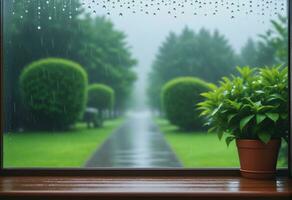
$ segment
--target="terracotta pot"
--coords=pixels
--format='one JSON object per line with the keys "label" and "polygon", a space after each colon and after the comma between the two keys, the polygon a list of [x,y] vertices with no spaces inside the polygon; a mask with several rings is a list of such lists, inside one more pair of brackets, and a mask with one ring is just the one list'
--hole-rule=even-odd
{"label": "terracotta pot", "polygon": [[272,140],[266,144],[258,140],[242,140],[238,139],[236,142],[240,161],[240,171],[242,176],[247,178],[262,179],[270,179],[274,177],[276,173],[276,167],[279,150],[281,144],[281,140],[279,139]]}

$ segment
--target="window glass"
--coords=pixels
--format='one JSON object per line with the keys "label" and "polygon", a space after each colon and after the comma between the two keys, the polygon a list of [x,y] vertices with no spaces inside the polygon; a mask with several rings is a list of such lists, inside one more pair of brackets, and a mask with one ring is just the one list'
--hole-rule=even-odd
{"label": "window glass", "polygon": [[[283,0],[20,0],[4,1],[4,149],[4,168],[11,168],[66,168],[86,167],[147,168],[173,167],[178,168],[239,167],[238,154],[234,138],[251,139],[266,141],[287,136],[288,123],[288,84],[287,80],[288,42],[287,1]],[[283,139],[278,160],[278,167],[287,167],[287,144]]]}

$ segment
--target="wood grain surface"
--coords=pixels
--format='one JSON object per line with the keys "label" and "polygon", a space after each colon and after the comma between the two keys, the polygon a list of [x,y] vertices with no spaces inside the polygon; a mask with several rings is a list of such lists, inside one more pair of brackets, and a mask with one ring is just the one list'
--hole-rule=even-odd
{"label": "wood grain surface", "polygon": [[284,177],[278,178],[274,180],[254,180],[231,176],[213,176],[183,177],[101,177],[72,177],[68,176],[60,177],[44,176],[40,177],[36,176],[32,177],[0,177],[0,199],[21,199],[25,198],[30,199],[138,199],[228,199],[292,199],[292,181]]}

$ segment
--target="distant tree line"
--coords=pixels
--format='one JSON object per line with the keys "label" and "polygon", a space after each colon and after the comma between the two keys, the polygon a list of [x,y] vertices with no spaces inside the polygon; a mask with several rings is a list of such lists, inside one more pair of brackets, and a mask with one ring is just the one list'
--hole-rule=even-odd
{"label": "distant tree line", "polygon": [[239,65],[248,65],[253,67],[277,65],[281,64],[286,66],[288,63],[288,22],[286,17],[279,16],[277,20],[272,20],[271,22],[272,28],[268,30],[263,34],[260,34],[258,39],[256,41],[250,38],[248,40],[244,46],[241,50],[240,56],[240,60]]}
{"label": "distant tree line", "polygon": [[100,83],[105,84],[114,89],[116,102],[114,106],[114,110],[119,113],[124,110],[133,84],[136,79],[136,74],[131,70],[137,62],[132,56],[124,33],[115,29],[112,23],[103,17],[91,18],[82,8],[78,0],[63,0],[48,4],[44,1],[39,1],[39,5],[25,1],[9,1],[5,2],[4,34],[5,40],[4,44],[5,54],[4,68],[5,74],[5,126],[6,130],[20,129],[23,125],[23,119],[27,117],[25,113],[19,89],[19,77],[21,72],[25,66],[32,62],[43,58],[56,57],[68,59],[77,62],[84,68],[88,75],[89,84]]}
{"label": "distant tree line", "polygon": [[223,76],[227,76],[235,72],[235,67],[248,65],[252,67],[258,67],[278,65],[287,65],[288,59],[288,37],[287,18],[279,16],[277,20],[271,20],[271,28],[264,33],[258,36],[257,40],[249,39],[241,50],[239,54],[237,54],[224,36],[216,30],[212,33],[206,29],[202,29],[197,32],[191,30],[187,27],[179,34],[170,32],[166,39],[161,45],[154,61],[149,75],[148,96],[148,102],[152,109],[156,111],[162,111],[161,106],[161,93],[163,85],[174,78],[186,76],[192,76],[203,79],[208,82],[217,83]]}
{"label": "distant tree line", "polygon": [[214,82],[218,80],[227,73],[232,72],[234,67],[237,63],[236,55],[225,37],[217,31],[211,32],[205,29],[201,29],[198,33],[185,27],[183,31],[178,35],[172,32],[168,36],[159,49],[158,53],[152,67],[152,70],[149,75],[150,84],[148,90],[149,102],[152,108],[159,110],[161,105],[160,94],[162,86],[168,81],[174,78],[182,76],[195,76],[207,81]]}

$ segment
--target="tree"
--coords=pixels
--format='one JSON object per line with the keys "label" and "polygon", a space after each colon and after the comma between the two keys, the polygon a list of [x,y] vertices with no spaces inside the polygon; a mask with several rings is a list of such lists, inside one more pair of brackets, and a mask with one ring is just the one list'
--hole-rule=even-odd
{"label": "tree", "polygon": [[115,109],[120,110],[125,109],[125,104],[131,93],[133,84],[136,79],[136,74],[132,70],[133,66],[135,66],[137,62],[132,56],[129,50],[131,48],[127,45],[125,33],[116,30],[111,22],[103,17],[98,17],[93,20],[88,15],[82,24],[84,30],[86,30],[85,42],[83,44],[78,58],[85,67],[88,73],[90,83],[100,83],[108,85],[114,89],[116,97]]}
{"label": "tree", "polygon": [[[282,64],[283,66],[287,65],[288,61],[288,22],[287,17],[284,17],[279,15],[277,20],[271,20],[271,22],[272,28],[268,30],[268,31],[264,34],[258,36],[262,39],[259,41],[259,58],[261,58],[261,52],[266,52],[264,51],[270,52],[270,55],[273,59],[271,64],[277,65]],[[267,57],[263,57],[262,61],[266,64],[264,59],[266,58],[267,60]]]}
{"label": "tree", "polygon": [[264,66],[281,65],[286,66],[288,62],[288,25],[286,17],[278,16],[278,20],[271,20],[271,28],[264,33],[259,35],[258,41],[254,42],[253,40],[249,39],[244,47],[242,48],[240,56],[242,65],[259,66]]}
{"label": "tree", "polygon": [[[5,96],[5,106],[7,111],[5,113],[6,123],[5,129],[7,130],[16,129],[22,127],[25,116],[24,108],[22,102],[20,101],[19,80],[20,73],[25,66],[34,61],[42,58],[51,57],[60,57],[75,60],[77,53],[73,50],[79,48],[78,42],[76,42],[80,36],[78,30],[74,27],[78,27],[80,20],[78,19],[82,11],[78,0],[64,0],[63,2],[59,1],[55,1],[55,4],[47,4],[46,1],[39,1],[37,6],[36,2],[18,1],[9,1],[5,2],[7,10],[5,14],[5,25],[4,29],[6,34],[5,41],[5,55],[4,72],[5,70],[5,91],[7,92]],[[67,4],[71,1],[72,10],[70,10],[71,14],[63,11],[63,3]]]}
{"label": "tree", "polygon": [[241,66],[247,66],[256,67],[261,66],[261,63],[258,62],[258,51],[256,42],[253,39],[249,38],[246,43],[241,50],[240,63]]}
{"label": "tree", "polygon": [[136,64],[136,60],[132,58],[126,41],[126,37],[122,32],[115,30],[111,22],[102,17],[90,18],[82,8],[78,0],[69,0],[55,1],[48,4],[43,0],[41,1],[7,1],[5,16],[5,58],[4,72],[5,70],[5,107],[6,131],[19,128],[23,126],[22,122],[25,115],[22,104],[19,97],[19,75],[24,66],[38,59],[50,57],[57,57],[69,59],[81,64],[89,74],[89,79],[90,83],[98,82],[106,84],[112,87],[116,92],[116,109],[124,109],[125,102],[129,95],[136,77],[131,68]]}
{"label": "tree", "polygon": [[205,29],[202,29],[197,33],[185,27],[181,34],[177,35],[173,33],[170,33],[159,49],[157,56],[152,66],[152,70],[149,75],[149,81],[150,83],[148,89],[149,103],[152,108],[160,110],[160,94],[162,85],[171,79],[182,76],[194,76],[212,82],[219,80],[222,76],[232,72],[236,62],[236,57],[233,50],[224,36],[217,31],[211,32]]}

